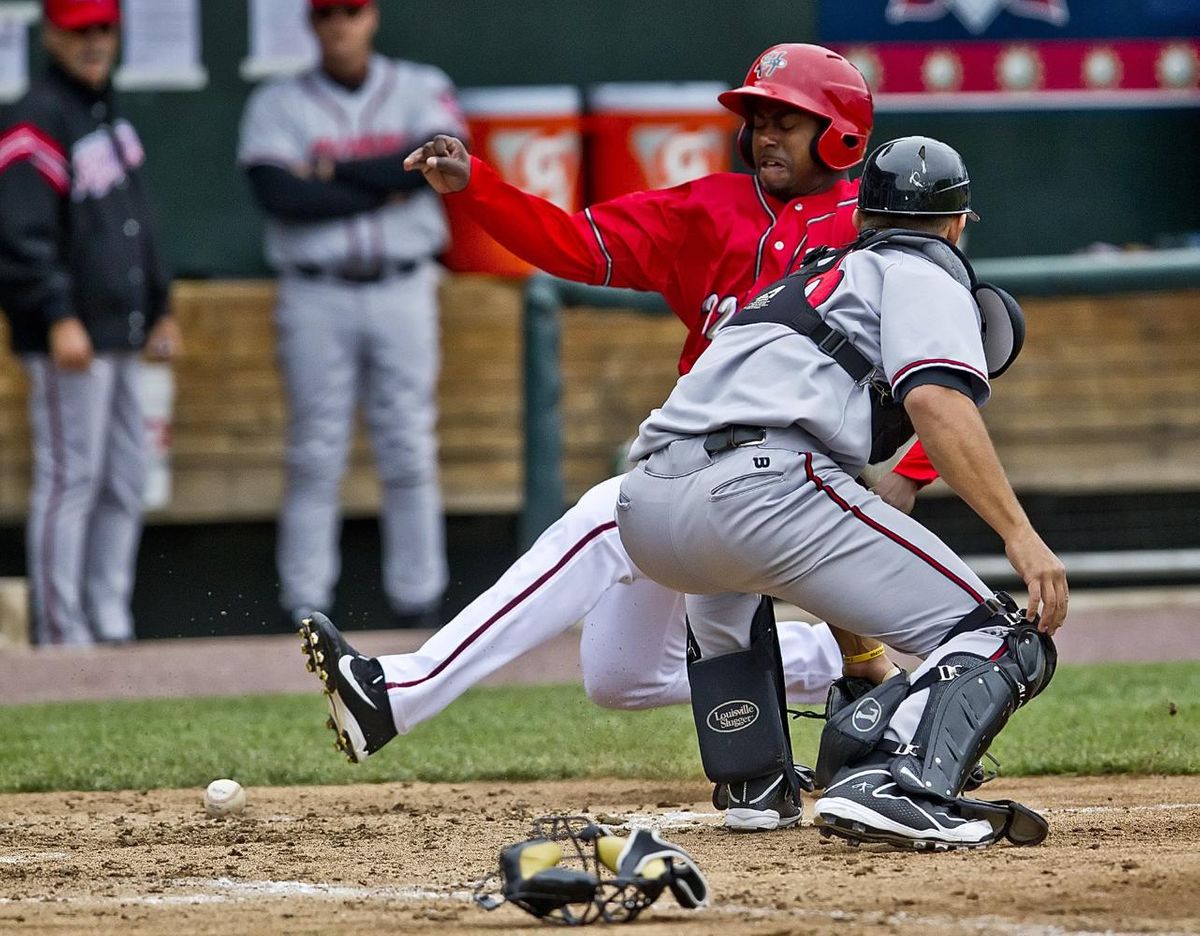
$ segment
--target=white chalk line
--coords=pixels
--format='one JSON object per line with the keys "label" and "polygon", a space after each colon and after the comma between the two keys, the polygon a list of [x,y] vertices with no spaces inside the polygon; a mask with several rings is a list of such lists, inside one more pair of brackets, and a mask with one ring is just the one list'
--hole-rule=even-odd
{"label": "white chalk line", "polygon": [[34,863],[44,861],[53,861],[66,859],[70,857],[68,853],[62,852],[42,852],[35,853],[0,855],[0,864],[21,864]]}
{"label": "white chalk line", "polygon": [[1200,809],[1200,803],[1175,803],[1173,804],[1151,804],[1120,806],[1053,807],[1041,810],[1050,814],[1086,814],[1116,812],[1122,813],[1131,812],[1149,812],[1183,810],[1195,810]]}
{"label": "white chalk line", "polygon": [[722,821],[722,814],[715,812],[698,812],[686,810],[669,810],[662,812],[639,812],[622,815],[614,814],[622,819],[622,825],[649,828],[658,830],[717,825]]}
{"label": "white chalk line", "polygon": [[[252,880],[240,881],[223,877],[214,879],[171,879],[161,884],[162,893],[137,893],[125,895],[83,895],[54,897],[51,903],[82,906],[111,905],[182,905],[227,903],[282,899],[344,900],[350,899],[419,902],[424,901],[442,901],[469,902],[473,896],[471,891],[442,889],[405,885],[370,887],[283,880]],[[0,903],[46,903],[43,897],[0,899]],[[165,893],[172,888],[186,889],[184,893]]]}

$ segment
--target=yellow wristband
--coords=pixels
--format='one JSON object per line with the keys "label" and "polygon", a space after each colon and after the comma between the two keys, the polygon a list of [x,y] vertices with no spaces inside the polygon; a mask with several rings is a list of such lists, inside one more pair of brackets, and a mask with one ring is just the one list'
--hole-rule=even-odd
{"label": "yellow wristband", "polygon": [[845,664],[855,664],[867,662],[885,654],[886,650],[886,646],[880,645],[872,649],[863,653],[852,655],[843,655],[842,659]]}

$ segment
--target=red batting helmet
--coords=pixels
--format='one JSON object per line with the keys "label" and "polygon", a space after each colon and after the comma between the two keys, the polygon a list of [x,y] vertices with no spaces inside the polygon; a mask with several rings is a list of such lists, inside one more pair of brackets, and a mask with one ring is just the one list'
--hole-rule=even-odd
{"label": "red batting helmet", "polygon": [[80,30],[99,25],[111,25],[120,21],[120,12],[118,0],[44,0],[43,6],[45,17],[56,27],[66,30]]}
{"label": "red batting helmet", "polygon": [[814,156],[832,170],[846,170],[863,159],[873,122],[873,104],[870,89],[860,72],[844,57],[826,48],[810,44],[786,43],[773,46],[762,53],[750,69],[742,86],[719,95],[718,102],[747,121],[739,137],[739,148],[747,163],[753,163],[750,147],[750,111],[754,102],[761,100],[775,101],[818,116],[829,122],[814,142]]}

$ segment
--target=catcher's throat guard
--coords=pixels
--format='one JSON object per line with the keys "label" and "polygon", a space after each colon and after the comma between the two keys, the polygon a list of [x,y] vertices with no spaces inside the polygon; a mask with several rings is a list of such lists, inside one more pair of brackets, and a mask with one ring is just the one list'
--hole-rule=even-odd
{"label": "catcher's throat guard", "polygon": [[487,911],[509,902],[538,918],[566,925],[584,925],[596,922],[630,922],[669,889],[681,907],[695,909],[707,904],[708,884],[698,866],[684,850],[662,839],[655,830],[637,829],[629,837],[617,836],[583,816],[553,816],[536,820],[529,839],[502,849],[498,869],[479,882],[473,899]]}
{"label": "catcher's throat guard", "polygon": [[787,780],[795,797],[799,801],[787,722],[784,678],[771,599],[764,596],[753,618],[749,648],[710,658],[700,658],[694,641],[689,641],[688,675],[691,691],[691,702],[704,772],[715,783],[737,783],[780,771]]}

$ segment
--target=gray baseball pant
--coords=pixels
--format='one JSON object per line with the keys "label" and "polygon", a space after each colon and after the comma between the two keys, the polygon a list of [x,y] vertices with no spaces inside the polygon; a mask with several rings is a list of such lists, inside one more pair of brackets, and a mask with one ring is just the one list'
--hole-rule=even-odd
{"label": "gray baseball pant", "polygon": [[798,429],[768,431],[765,443],[708,454],[702,436],[682,439],[644,459],[622,484],[617,517],[621,538],[634,561],[648,576],[687,594],[687,615],[702,653],[721,654],[749,646],[749,624],[760,593],[782,598],[849,632],[875,638],[900,651],[924,657],[937,647],[951,627],[992,593],[969,567],[931,532],[860,485]]}
{"label": "gray baseball pant", "polygon": [[304,608],[329,609],[339,574],[340,488],[359,402],[370,435],[382,488],[381,523],[384,589],[394,609],[399,613],[420,612],[437,605],[448,581],[435,432],[439,343],[436,292],[439,268],[428,262],[409,274],[360,285],[287,276],[281,278],[277,306],[278,354],[288,401],[287,480],[279,523],[277,554],[282,606],[292,612]]}
{"label": "gray baseball pant", "polygon": [[26,538],[35,637],[39,644],[89,644],[95,639],[114,641],[130,639],[135,635],[130,605],[140,533],[148,462],[148,447],[138,389],[139,355],[133,352],[101,352],[86,371],[62,371],[43,353],[22,356],[29,379],[29,408],[33,450],[33,477]]}

